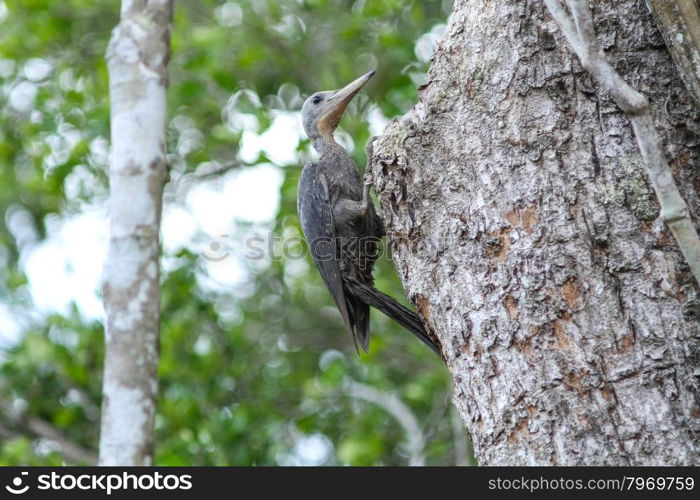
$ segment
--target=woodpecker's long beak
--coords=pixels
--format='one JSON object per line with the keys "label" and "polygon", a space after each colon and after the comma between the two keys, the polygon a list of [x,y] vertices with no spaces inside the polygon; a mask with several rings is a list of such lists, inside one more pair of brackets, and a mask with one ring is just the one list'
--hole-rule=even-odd
{"label": "woodpecker's long beak", "polygon": [[358,78],[343,88],[337,91],[328,101],[335,104],[336,107],[342,106],[343,110],[347,104],[374,75],[377,71],[373,70]]}
{"label": "woodpecker's long beak", "polygon": [[331,135],[337,126],[347,105],[360,90],[374,75],[377,71],[373,70],[358,78],[341,89],[336,91],[332,96],[328,98],[324,104],[327,106],[327,110],[319,121],[317,126],[320,133],[325,136]]}

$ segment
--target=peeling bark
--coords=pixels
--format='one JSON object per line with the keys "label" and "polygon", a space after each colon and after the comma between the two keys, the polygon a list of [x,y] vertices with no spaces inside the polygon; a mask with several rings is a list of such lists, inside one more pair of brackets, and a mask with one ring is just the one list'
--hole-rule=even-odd
{"label": "peeling bark", "polygon": [[148,465],[152,463],[152,436],[157,388],[160,291],[159,286],[159,237],[162,195],[166,177],[165,134],[167,73],[173,0],[123,0],[120,22],[113,32],[107,52],[110,88],[112,154],[110,169],[110,241],[103,279],[104,302],[106,313],[106,349],[99,465]]}
{"label": "peeling bark", "polygon": [[696,104],[700,105],[700,3],[696,0],[647,0],[647,1],[682,78],[696,100]]}
{"label": "peeling bark", "polygon": [[[479,463],[497,465],[662,465],[700,463],[700,306],[697,286],[670,232],[659,216],[659,205],[650,186],[629,119],[596,85],[573,54],[541,1],[457,0],[445,35],[436,52],[415,108],[390,124],[375,144],[371,166],[394,259],[409,296],[438,338],[454,381],[453,401],[473,441]],[[599,43],[620,75],[650,100],[653,117],[681,193],[695,222],[700,220],[700,118],[643,0],[591,1]]]}

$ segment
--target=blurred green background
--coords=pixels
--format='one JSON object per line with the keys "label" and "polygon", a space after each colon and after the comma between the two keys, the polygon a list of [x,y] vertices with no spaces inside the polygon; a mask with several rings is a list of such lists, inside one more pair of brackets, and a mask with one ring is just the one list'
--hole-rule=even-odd
{"label": "blurred green background", "polygon": [[[168,146],[171,171],[164,204],[160,391],[155,440],[157,465],[338,465],[467,464],[471,456],[465,434],[450,404],[450,376],[440,360],[413,337],[376,312],[371,316],[374,336],[369,355],[358,356],[312,262],[297,256],[304,252],[296,215],[296,185],[302,165],[315,157],[300,128],[298,112],[308,93],[337,88],[376,66],[378,74],[347,110],[337,136],[362,166],[369,133],[379,133],[386,120],[409,110],[452,6],[452,0],[244,0],[238,1],[176,0],[170,72]],[[109,144],[108,78],[103,55],[120,9],[116,0],[0,0],[0,417],[0,465],[45,465],[89,463],[97,453],[103,352],[99,281],[106,242],[107,163]],[[382,259],[375,274],[379,288],[403,300],[405,295],[390,261]]]}

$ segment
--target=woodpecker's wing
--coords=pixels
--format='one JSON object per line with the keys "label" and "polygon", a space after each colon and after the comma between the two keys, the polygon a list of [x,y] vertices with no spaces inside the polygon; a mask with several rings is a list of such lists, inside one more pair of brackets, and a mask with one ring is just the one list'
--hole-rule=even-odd
{"label": "woodpecker's wing", "polygon": [[355,341],[353,323],[348,309],[339,262],[340,255],[339,244],[335,232],[335,226],[326,177],[319,170],[316,163],[309,163],[302,171],[298,187],[297,208],[300,221],[309,249],[323,279],[340,311],[347,328]]}

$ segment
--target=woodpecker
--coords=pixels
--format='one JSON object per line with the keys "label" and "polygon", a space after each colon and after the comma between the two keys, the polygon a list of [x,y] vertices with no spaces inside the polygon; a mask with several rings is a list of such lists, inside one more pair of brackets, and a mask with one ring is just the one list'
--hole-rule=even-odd
{"label": "woodpecker", "polygon": [[[301,226],[313,258],[354,342],[357,351],[359,345],[367,353],[370,339],[369,306],[374,307],[407,329],[438,354],[439,349],[427,334],[419,316],[377,289],[373,285],[372,269],[377,259],[378,244],[384,233],[383,225],[374,208],[369,193],[373,178],[368,170],[363,180],[354,161],[345,149],[335,141],[333,134],[349,102],[372,77],[376,71],[370,71],[339,90],[316,92],[303,103],[301,114],[305,131],[319,155],[318,161],[306,165],[302,171],[298,187],[297,207]],[[370,158],[372,139],[367,147]]]}

